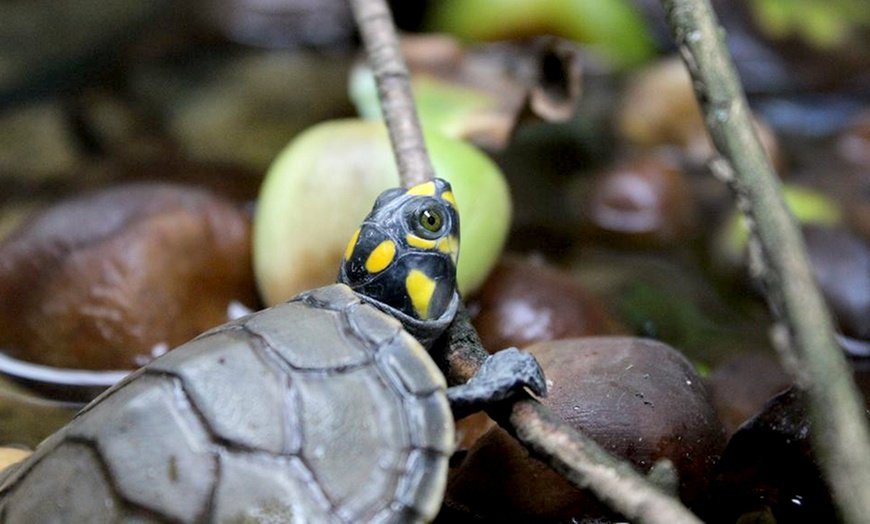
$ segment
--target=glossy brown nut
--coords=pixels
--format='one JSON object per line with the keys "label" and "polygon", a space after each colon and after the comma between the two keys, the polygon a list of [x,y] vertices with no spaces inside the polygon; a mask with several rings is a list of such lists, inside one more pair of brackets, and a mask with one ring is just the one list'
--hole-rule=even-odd
{"label": "glossy brown nut", "polygon": [[143,364],[158,354],[226,320],[227,303],[235,299],[252,306],[256,304],[250,257],[250,220],[235,204],[201,190],[164,184],[140,184],[114,188],[57,204],[34,218],[0,244],[0,347],[19,359],[57,367],[96,369],[129,369]]}
{"label": "glossy brown nut", "polygon": [[583,206],[586,220],[592,232],[608,240],[631,245],[672,246],[694,236],[697,227],[695,202],[684,173],[653,157],[648,157],[638,161],[622,164],[600,175],[593,187],[588,203]]}
{"label": "glossy brown nut", "polygon": [[816,460],[810,441],[810,418],[804,408],[804,402],[798,390],[792,387],[769,401],[757,415],[732,436],[716,468],[710,490],[710,501],[700,513],[705,522],[713,524],[741,522],[837,522],[836,512]]}
{"label": "glossy brown nut", "polygon": [[625,329],[610,315],[601,301],[582,286],[571,274],[545,264],[519,258],[505,257],[498,264],[469,308],[475,313],[473,320],[484,345],[491,353],[511,346],[523,347],[535,342],[571,337],[625,333]]}
{"label": "glossy brown nut", "polygon": [[[645,473],[661,458],[671,459],[680,475],[680,495],[691,504],[703,490],[714,463],[724,446],[724,432],[705,388],[691,364],[677,351],[661,343],[646,339],[623,337],[598,337],[544,342],[529,347],[545,369],[549,385],[549,396],[542,402],[572,426],[590,436],[609,451],[628,460]],[[564,521],[568,519],[601,516],[604,512],[588,493],[579,491],[545,465],[529,457],[528,452],[502,429],[495,426],[474,444],[463,463],[453,471],[448,486],[446,504],[483,517],[516,521]]]}

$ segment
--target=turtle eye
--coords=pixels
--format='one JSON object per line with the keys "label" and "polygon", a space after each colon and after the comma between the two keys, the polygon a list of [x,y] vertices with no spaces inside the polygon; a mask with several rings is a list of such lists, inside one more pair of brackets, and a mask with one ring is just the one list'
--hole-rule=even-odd
{"label": "turtle eye", "polygon": [[417,209],[416,218],[414,226],[415,232],[423,238],[434,239],[439,237],[445,226],[445,217],[443,209],[435,203],[428,203]]}
{"label": "turtle eye", "polygon": [[420,224],[426,229],[436,234],[443,227],[443,217],[437,210],[430,208],[425,208],[420,215]]}

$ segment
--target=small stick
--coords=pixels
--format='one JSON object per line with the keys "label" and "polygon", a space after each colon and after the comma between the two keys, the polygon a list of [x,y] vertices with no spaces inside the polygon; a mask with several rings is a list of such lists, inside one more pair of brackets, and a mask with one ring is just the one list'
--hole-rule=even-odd
{"label": "small stick", "polygon": [[382,114],[387,126],[397,164],[402,187],[409,188],[434,178],[434,171],[426,148],[413,97],[409,72],[402,55],[397,34],[392,19],[390,10],[385,0],[351,0],[351,5],[376,81]]}
{"label": "small stick", "polygon": [[781,185],[755,133],[750,111],[732,60],[724,43],[724,34],[708,0],[661,0],[673,35],[692,78],[697,99],[704,113],[708,131],[721,157],[710,164],[714,173],[728,182],[736,193],[738,206],[744,211],[751,230],[750,240],[751,268],[765,283],[769,306],[778,320],[773,330],[775,343],[783,360],[807,395],[814,451],[845,521],[851,523],[870,522],[870,437],[864,405],[854,384],[848,364],[836,341],[830,313],[814,279],[801,234],[782,197]]}

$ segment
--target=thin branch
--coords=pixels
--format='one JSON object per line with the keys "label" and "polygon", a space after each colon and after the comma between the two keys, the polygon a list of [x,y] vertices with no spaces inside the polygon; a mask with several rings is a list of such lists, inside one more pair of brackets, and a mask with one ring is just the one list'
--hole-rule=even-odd
{"label": "thin branch", "polygon": [[413,97],[408,69],[402,56],[398,38],[386,0],[351,0],[351,5],[377,85],[382,114],[387,126],[396,159],[402,186],[408,188],[430,180],[434,177],[434,171],[427,152]]}
{"label": "thin branch", "polygon": [[738,196],[738,203],[746,214],[752,233],[750,252],[756,256],[752,266],[765,283],[769,305],[780,320],[774,330],[776,342],[784,361],[807,393],[814,450],[845,521],[851,523],[870,522],[870,434],[864,409],[845,358],[836,341],[831,316],[815,283],[800,232],[782,197],[781,186],[755,134],[748,105],[730,56],[724,43],[724,35],[708,0],[661,0],[674,37],[693,80],[697,97],[704,113],[708,130],[721,157],[711,165],[714,171],[729,182]]}
{"label": "thin branch", "polygon": [[500,423],[537,456],[545,459],[546,463],[576,486],[588,488],[603,502],[626,517],[630,522],[649,523],[670,523],[701,524],[700,520],[675,498],[664,493],[647,478],[640,474],[628,463],[613,457],[590,438],[574,430],[561,419],[535,400],[528,399],[516,402],[511,406],[506,425],[504,416],[495,415]]}

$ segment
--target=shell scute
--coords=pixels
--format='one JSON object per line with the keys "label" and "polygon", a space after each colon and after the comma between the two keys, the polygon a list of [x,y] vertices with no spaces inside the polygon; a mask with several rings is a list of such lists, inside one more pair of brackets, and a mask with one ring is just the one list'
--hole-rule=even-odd
{"label": "shell scute", "polygon": [[375,366],[334,374],[300,374],[295,384],[300,401],[303,441],[301,457],[312,473],[327,496],[345,517],[364,521],[389,501],[411,444],[400,400],[380,378]]}
{"label": "shell scute", "polygon": [[[415,449],[410,454],[406,464],[405,473],[400,482],[396,495],[397,502],[406,508],[412,509],[417,512],[422,519],[414,519],[428,521],[433,520],[438,511],[446,485],[447,469],[448,465],[446,460],[439,454],[424,450]],[[418,493],[426,493],[432,495],[427,497],[419,497]]]}
{"label": "shell scute", "polygon": [[[219,480],[215,496],[215,505],[211,520],[215,522],[269,522],[298,523],[321,522],[326,523],[339,522],[331,513],[330,503],[321,495],[312,491],[311,485],[305,482],[305,477],[310,475],[295,457],[277,460],[273,457],[256,454],[227,452],[221,455]],[[257,486],[254,491],[250,486]]]}
{"label": "shell scute", "polygon": [[400,322],[394,318],[386,315],[367,303],[349,308],[347,318],[356,335],[361,339],[367,342],[373,351],[377,351],[379,347],[393,339],[403,330]]}
{"label": "shell scute", "polygon": [[425,397],[411,397],[404,400],[406,409],[409,414],[409,424],[411,440],[414,446],[424,449],[436,451],[446,456],[452,454],[454,446],[454,423],[448,401],[444,395],[433,394]]}
{"label": "shell scute", "polygon": [[[23,479],[15,488],[28,495],[11,498],[6,505],[3,517],[3,522],[55,522],[59,513],[69,522],[110,523],[118,521],[119,511],[118,502],[92,448],[85,443],[65,442],[58,446],[53,453],[45,457],[33,467],[32,474]],[[82,499],[94,500],[96,504],[81,504]]]}
{"label": "shell scute", "polygon": [[344,319],[343,310],[333,310],[309,307],[303,302],[289,302],[260,312],[245,319],[244,327],[262,339],[292,368],[306,370],[319,370],[363,365],[371,358],[365,346],[353,337],[351,329]]}
{"label": "shell scute", "polygon": [[361,302],[361,300],[349,287],[343,284],[335,284],[301,293],[292,300],[307,303],[316,308],[329,310],[342,311],[346,310],[352,306]]}
{"label": "shell scute", "polygon": [[187,343],[182,351],[171,351],[165,359],[156,360],[148,369],[172,374],[180,380],[182,388],[213,433],[231,446],[262,450],[279,455],[292,450],[297,439],[286,420],[291,410],[286,397],[286,375],[275,365],[271,365],[267,357],[258,353],[255,340],[240,329],[226,329]]}
{"label": "shell scute", "polygon": [[135,505],[177,521],[192,522],[205,513],[214,482],[216,458],[209,433],[187,401],[176,379],[169,377],[157,377],[146,374],[105,398],[100,408],[91,410],[69,427],[68,438],[91,441],[105,465],[117,494],[125,500]]}
{"label": "shell scute", "polygon": [[413,337],[402,330],[398,336],[378,349],[377,356],[378,365],[388,373],[397,387],[406,394],[415,395],[430,395],[437,391],[446,389],[446,380],[429,355]]}

